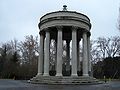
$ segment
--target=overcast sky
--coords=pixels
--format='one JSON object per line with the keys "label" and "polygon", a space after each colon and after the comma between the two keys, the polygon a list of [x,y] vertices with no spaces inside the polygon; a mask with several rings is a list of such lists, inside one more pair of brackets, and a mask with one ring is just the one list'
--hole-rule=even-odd
{"label": "overcast sky", "polygon": [[39,18],[45,14],[50,12],[62,10],[63,6],[62,8],[63,5],[67,5],[68,10],[72,11],[76,11],[87,15],[90,19],[92,24],[91,33],[92,34],[91,39],[95,39],[102,36],[107,37],[118,35],[120,34],[117,29],[116,27],[117,25],[117,21],[119,13],[120,0],[0,0],[0,42],[5,42],[11,40],[12,40],[15,38],[19,40],[24,40],[24,36],[29,35],[35,35],[33,36],[39,35],[38,22],[39,24]]}

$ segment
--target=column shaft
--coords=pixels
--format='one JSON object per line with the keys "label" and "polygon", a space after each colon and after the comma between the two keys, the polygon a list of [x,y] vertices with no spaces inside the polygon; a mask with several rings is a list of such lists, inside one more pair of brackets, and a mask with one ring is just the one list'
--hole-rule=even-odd
{"label": "column shaft", "polygon": [[57,68],[57,40],[55,40],[55,72]]}
{"label": "column shaft", "polygon": [[77,71],[80,71],[80,52],[79,41],[77,43]]}
{"label": "column shaft", "polygon": [[40,48],[39,53],[38,66],[38,74],[36,75],[42,75],[43,73],[43,65],[44,53],[43,55],[44,51],[44,38],[43,34],[40,34],[40,41],[39,50]]}
{"label": "column shaft", "polygon": [[70,40],[67,40],[66,43],[67,50],[66,48],[67,56],[66,54],[67,59],[66,70],[67,71],[71,70],[70,69]]}
{"label": "column shaft", "polygon": [[72,76],[77,76],[77,30],[74,26],[72,29],[72,62],[71,60],[72,66]]}
{"label": "column shaft", "polygon": [[56,76],[62,76],[62,60],[63,48],[62,35],[62,27],[57,27],[58,32],[57,41],[57,68],[56,72],[57,72]]}
{"label": "column shaft", "polygon": [[88,53],[86,52],[88,52],[87,48],[88,50],[87,45],[87,33],[85,31],[83,34],[83,76],[89,76],[88,73]]}
{"label": "column shaft", "polygon": [[45,46],[45,51],[44,49],[45,53],[44,68],[44,76],[49,76],[49,58],[50,54],[49,56],[50,52],[50,35],[49,31],[46,31],[46,37]]}
{"label": "column shaft", "polygon": [[88,47],[87,45],[88,49],[88,68],[89,74],[91,77],[91,60],[90,47],[90,36],[88,36],[87,43]]}

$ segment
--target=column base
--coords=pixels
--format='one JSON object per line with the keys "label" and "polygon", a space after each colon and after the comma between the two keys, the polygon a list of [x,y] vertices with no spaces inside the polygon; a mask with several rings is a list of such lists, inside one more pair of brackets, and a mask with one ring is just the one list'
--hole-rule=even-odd
{"label": "column base", "polygon": [[56,76],[62,76],[62,73],[57,73]]}
{"label": "column base", "polygon": [[89,77],[89,74],[83,74],[84,77]]}
{"label": "column base", "polygon": [[49,73],[44,73],[43,76],[49,76]]}
{"label": "column base", "polygon": [[70,76],[74,77],[78,77],[78,75],[77,74],[73,74]]}
{"label": "column base", "polygon": [[41,73],[37,73],[36,77],[37,76],[41,76],[43,74]]}

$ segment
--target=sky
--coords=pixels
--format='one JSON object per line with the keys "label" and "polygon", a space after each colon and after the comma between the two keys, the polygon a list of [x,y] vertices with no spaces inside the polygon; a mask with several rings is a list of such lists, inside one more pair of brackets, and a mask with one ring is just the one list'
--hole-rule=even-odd
{"label": "sky", "polygon": [[50,12],[59,11],[63,9],[63,5],[67,5],[67,10],[70,11],[76,11],[82,13],[86,15],[90,18],[92,26],[91,31],[91,39],[93,40],[98,38],[99,37],[107,37],[116,36],[120,35],[120,33],[117,29],[117,22],[119,14],[120,0],[0,0],[0,44],[2,41],[2,43],[15,39],[20,40],[24,40],[25,38],[25,36],[29,35],[38,36],[39,34],[38,24],[39,22],[40,17],[41,17],[45,14]]}

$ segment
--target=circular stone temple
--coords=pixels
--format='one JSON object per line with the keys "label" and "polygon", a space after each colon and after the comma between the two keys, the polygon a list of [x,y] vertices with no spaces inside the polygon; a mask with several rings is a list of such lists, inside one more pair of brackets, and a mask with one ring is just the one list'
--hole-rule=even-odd
{"label": "circular stone temple", "polygon": [[[40,22],[38,25],[38,26],[40,30],[39,35],[40,33],[40,48],[38,64],[38,74],[29,81],[32,83],[38,83],[57,84],[73,84],[90,83],[97,82],[97,80],[96,79],[92,77],[91,72],[90,50],[90,38],[91,32],[90,34],[91,25],[90,20],[86,15],[73,11],[67,11],[67,7],[65,4],[62,11],[58,11],[45,14],[45,15],[40,18]],[[52,62],[52,63],[54,67],[54,72],[51,73],[55,73],[54,75],[50,75],[50,71],[52,67],[51,64],[51,57],[52,57],[54,62]],[[55,50],[53,50],[54,55],[52,56],[51,54],[51,50],[52,52],[51,44]],[[63,49],[64,47],[63,46],[65,43],[65,50]],[[65,71],[66,75],[63,74],[63,71]],[[64,59],[63,57],[64,55]],[[64,69],[63,67],[64,65]]]}

